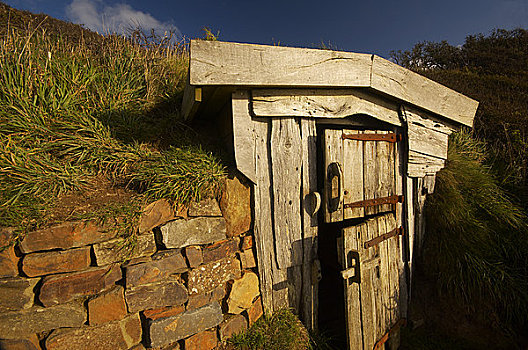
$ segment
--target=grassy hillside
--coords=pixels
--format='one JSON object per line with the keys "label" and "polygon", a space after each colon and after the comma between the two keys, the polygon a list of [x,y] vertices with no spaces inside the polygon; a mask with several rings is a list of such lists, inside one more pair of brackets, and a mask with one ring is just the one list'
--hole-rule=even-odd
{"label": "grassy hillside", "polygon": [[[117,188],[139,205],[144,201],[165,197],[177,204],[214,193],[224,175],[224,168],[214,156],[191,141],[197,137],[179,119],[179,109],[189,55],[184,44],[161,38],[147,38],[139,32],[131,38],[98,35],[71,24],[11,9],[0,3],[1,18],[0,43],[0,226],[13,226],[19,234],[60,218],[74,219],[83,205],[82,200],[101,190],[113,191]],[[131,214],[130,207],[104,208],[95,205],[95,216],[107,213]],[[69,207],[63,205],[67,196],[74,205]],[[91,214],[81,210],[84,216]]]}
{"label": "grassy hillside", "polygon": [[454,47],[445,42],[436,43],[430,42],[419,43],[412,50],[392,53],[396,62],[480,101],[473,130],[456,134],[451,138],[447,167],[437,175],[437,186],[427,205],[428,229],[422,263],[425,278],[436,282],[438,293],[450,296],[478,319],[517,339],[528,331],[528,192],[528,30],[517,29],[512,31],[498,30],[487,36],[481,34],[469,36],[461,47]]}

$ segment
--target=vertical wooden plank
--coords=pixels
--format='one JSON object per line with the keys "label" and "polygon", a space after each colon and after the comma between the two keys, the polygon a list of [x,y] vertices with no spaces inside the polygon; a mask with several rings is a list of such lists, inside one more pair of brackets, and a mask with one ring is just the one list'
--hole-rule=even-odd
{"label": "vertical wooden plank", "polygon": [[274,281],[273,274],[274,255],[273,240],[272,211],[270,189],[270,177],[268,143],[268,121],[259,121],[253,120],[254,135],[255,137],[253,151],[255,170],[254,204],[255,217],[254,221],[255,240],[257,253],[258,269],[260,277],[260,285],[263,304],[265,312],[270,313],[274,311],[273,292]]}
{"label": "vertical wooden plank", "polygon": [[[413,178],[405,176],[405,181],[407,182],[406,189],[406,197],[405,201],[406,209],[406,236],[408,251],[407,263],[408,265],[409,276],[408,280],[412,282],[413,270],[414,242],[415,224],[414,196],[413,183]],[[411,283],[408,287],[408,298],[412,297],[411,296]]]}
{"label": "vertical wooden plank", "polygon": [[[377,277],[378,286],[377,287],[378,292],[377,293],[376,307],[378,320],[377,325],[377,333],[376,340],[379,340],[390,328],[391,323],[390,304],[389,297],[391,293],[391,284],[389,272],[390,268],[390,257],[388,247],[391,239],[380,242],[378,246],[379,250],[380,263],[378,268]],[[390,231],[386,224],[386,215],[383,216],[380,216],[375,219],[377,226],[377,233],[375,237],[382,235]]]}
{"label": "vertical wooden plank", "polygon": [[[344,279],[345,302],[345,306],[347,325],[347,329],[348,349],[363,349],[363,342],[360,295],[360,285],[361,284]],[[357,227],[352,226],[343,229],[342,236],[343,240],[342,247],[338,252],[342,265],[343,269],[353,268],[352,263],[360,263],[360,261],[352,261],[352,255],[354,252],[358,252],[359,248],[358,236]]]}
{"label": "vertical wooden plank", "polygon": [[[404,241],[408,233],[404,231],[404,235],[399,235],[395,241],[395,256],[391,257],[397,262],[396,266],[397,270],[399,287],[399,300],[397,300],[399,312],[397,318],[407,317],[407,304],[408,300],[407,295],[407,282],[404,258]],[[403,181],[406,179],[404,165],[402,159],[404,159],[403,152],[404,142],[399,142],[395,144],[394,160],[395,158],[395,194],[399,195],[403,195]],[[404,203],[397,203],[395,209],[395,213],[396,227],[404,227],[405,229],[403,214],[404,210],[403,209]],[[403,201],[407,201],[405,197]]]}
{"label": "vertical wooden plank", "polygon": [[[392,194],[392,190],[394,186],[394,162],[393,153],[391,149],[395,144],[378,140],[376,144],[376,159],[378,174],[378,185],[376,193],[376,197],[387,197]],[[390,204],[378,205],[378,212],[387,212],[392,210],[392,205]],[[387,134],[387,131],[377,131],[376,134]]]}
{"label": "vertical wooden plank", "polygon": [[300,206],[301,186],[302,149],[300,127],[295,118],[286,117],[272,119],[271,142],[271,162],[272,172],[274,228],[276,257],[279,268],[284,269],[294,266],[302,266],[302,223]]}
{"label": "vertical wooden plank", "polygon": [[279,304],[276,305],[279,306],[275,310],[286,307],[291,308],[296,315],[300,316],[301,303],[302,291],[302,264],[297,266],[292,266],[286,269],[281,269],[277,271],[281,273],[281,279],[285,282],[287,290],[287,305]]}
{"label": "vertical wooden plank", "polygon": [[255,167],[255,140],[254,125],[249,112],[249,92],[244,90],[232,92],[232,108],[233,130],[234,151],[235,155],[235,162],[238,170],[241,172],[253,182],[256,182]]}
{"label": "vertical wooden plank", "polygon": [[[344,204],[362,201],[364,198],[363,187],[363,141],[346,139],[347,140],[343,140],[343,164]],[[356,218],[357,217],[364,217],[364,208],[344,208],[344,219]],[[363,131],[355,130],[344,130],[343,133],[348,134],[361,134]]]}
{"label": "vertical wooden plank", "polygon": [[[389,256],[389,278],[391,287],[389,298],[390,322],[388,325],[388,329],[395,325],[402,317],[401,314],[400,303],[402,288],[400,276],[400,259],[401,254],[399,241],[399,237],[393,237],[387,240]],[[391,335],[388,343],[390,350],[396,350],[399,346],[399,331]],[[398,227],[396,218],[392,215],[388,215],[385,217],[386,223],[386,229],[390,231]]]}
{"label": "vertical wooden plank", "polygon": [[325,129],[325,145],[324,160],[325,184],[324,197],[325,219],[326,222],[335,222],[343,220],[343,203],[341,200],[337,209],[337,210],[330,212],[328,208],[328,202],[329,196],[338,195],[338,193],[331,194],[329,180],[327,177],[328,166],[332,163],[338,163],[342,170],[343,160],[343,149],[342,130]]}
{"label": "vertical wooden plank", "polygon": [[312,271],[316,257],[317,251],[318,215],[312,212],[313,208],[308,207],[307,203],[309,194],[317,191],[317,136],[315,120],[311,118],[304,118],[300,120],[301,126],[302,152],[302,194],[303,246],[302,293],[302,314],[304,323],[308,330],[317,329],[318,296],[318,282],[315,275],[318,271]]}
{"label": "vertical wooden plank", "polygon": [[[380,174],[378,168],[379,164],[377,156],[377,141],[364,141],[364,199],[366,200],[378,198],[377,194],[380,186]],[[378,213],[378,206],[365,207],[365,215],[373,215]],[[377,132],[370,130],[366,130],[364,134],[373,134]]]}
{"label": "vertical wooden plank", "polygon": [[377,340],[377,323],[378,321],[376,307],[376,301],[377,297],[376,292],[377,285],[376,268],[379,264],[379,255],[377,246],[366,249],[362,246],[364,242],[371,240],[377,233],[377,223],[372,219],[359,226],[357,230],[361,236],[360,241],[360,249],[361,293],[361,308],[363,332],[364,349],[372,349]]}
{"label": "vertical wooden plank", "polygon": [[413,186],[414,194],[415,222],[414,245],[414,252],[415,256],[420,256],[425,232],[425,215],[424,210],[425,206],[426,194],[425,183],[424,178],[416,178],[413,180],[414,188]]}

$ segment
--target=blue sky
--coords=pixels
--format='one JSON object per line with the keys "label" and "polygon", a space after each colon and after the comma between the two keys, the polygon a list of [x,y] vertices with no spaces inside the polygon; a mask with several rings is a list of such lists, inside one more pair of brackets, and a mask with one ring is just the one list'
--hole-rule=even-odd
{"label": "blue sky", "polygon": [[279,43],[290,46],[317,47],[323,42],[341,50],[358,52],[373,53],[388,57],[391,50],[408,49],[418,42],[446,40],[454,45],[462,44],[467,35],[479,33],[489,34],[495,28],[513,29],[517,27],[528,28],[528,0],[465,0],[421,1],[413,0],[343,1],[313,0],[295,1],[281,0],[256,1],[222,0],[151,0],[147,1],[131,0],[4,0],[9,6],[44,14],[82,24],[97,31],[108,29],[118,31],[138,23],[147,28],[153,27],[160,31],[171,29],[188,38],[200,37],[204,25],[220,32],[219,40],[267,44]]}

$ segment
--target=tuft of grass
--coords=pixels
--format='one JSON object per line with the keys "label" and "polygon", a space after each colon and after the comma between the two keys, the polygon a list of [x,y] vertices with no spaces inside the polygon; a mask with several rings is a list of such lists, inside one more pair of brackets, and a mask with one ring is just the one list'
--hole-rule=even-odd
{"label": "tuft of grass", "polygon": [[103,176],[116,185],[123,185],[138,190],[138,195],[150,200],[167,198],[178,204],[215,193],[225,175],[224,167],[215,156],[190,142],[189,129],[179,120],[179,109],[188,66],[188,52],[185,42],[178,42],[170,38],[157,41],[138,32],[128,38],[110,35],[88,45],[81,40],[74,42],[57,35],[50,35],[38,28],[29,30],[12,29],[0,31],[0,132],[0,226],[12,226],[20,234],[46,224],[54,198],[65,193],[86,188],[93,178]]}
{"label": "tuft of grass", "polygon": [[307,331],[297,317],[288,309],[275,311],[272,315],[265,315],[255,322],[249,329],[242,333],[233,336],[228,342],[228,348],[244,350],[298,350],[311,348],[310,341]]}
{"label": "tuft of grass", "polygon": [[523,211],[500,186],[500,181],[485,163],[487,151],[484,144],[474,139],[466,131],[452,135],[449,144],[448,160],[445,168],[437,174],[435,193],[428,198],[426,209],[428,231],[424,245],[424,271],[437,280],[439,289],[453,296],[469,308],[475,310],[483,305],[501,319],[504,326],[519,330],[528,326],[526,316],[528,309],[528,238],[527,219]]}

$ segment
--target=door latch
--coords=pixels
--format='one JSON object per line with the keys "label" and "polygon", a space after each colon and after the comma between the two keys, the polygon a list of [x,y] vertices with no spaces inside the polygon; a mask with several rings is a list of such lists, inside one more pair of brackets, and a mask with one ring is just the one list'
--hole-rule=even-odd
{"label": "door latch", "polygon": [[344,280],[348,280],[349,284],[354,283],[360,283],[360,267],[359,252],[353,251],[349,251],[347,255],[347,264],[348,268],[340,272]]}
{"label": "door latch", "polygon": [[328,165],[327,172],[327,188],[326,186],[328,203],[327,202],[328,212],[333,212],[338,210],[341,203],[343,199],[343,174],[339,163],[335,162]]}

